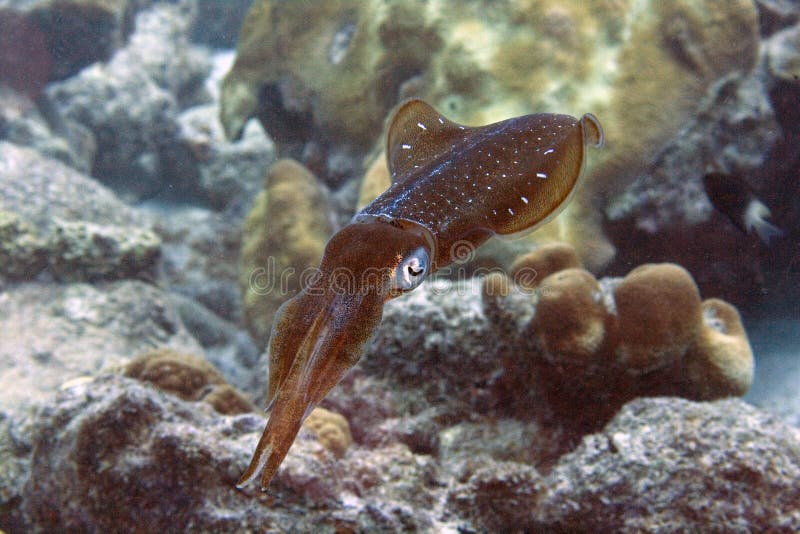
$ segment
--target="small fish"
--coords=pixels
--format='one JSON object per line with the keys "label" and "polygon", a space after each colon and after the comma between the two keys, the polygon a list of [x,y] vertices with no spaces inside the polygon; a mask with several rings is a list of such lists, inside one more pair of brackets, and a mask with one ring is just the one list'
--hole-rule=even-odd
{"label": "small fish", "polygon": [[275,318],[269,344],[268,421],[251,462],[237,484],[239,488],[261,475],[261,487],[266,488],[291,446],[304,419],[356,362],[377,331],[385,302],[415,289],[432,273],[457,260],[462,246],[478,247],[493,235],[506,235],[537,227],[554,217],[572,198],[584,170],[586,147],[603,145],[603,131],[597,119],[589,113],[579,118],[553,114],[527,115],[476,128],[453,123],[422,100],[411,100],[398,107],[388,132],[387,157],[393,184],[328,241],[316,280],[299,294],[282,305]]}
{"label": "small fish", "polygon": [[771,211],[756,195],[750,186],[741,177],[723,173],[713,172],[706,174],[703,178],[704,187],[707,195],[713,206],[721,213],[728,217],[732,223],[744,233],[748,234],[754,231],[765,244],[769,244],[771,238],[783,236],[783,231],[765,220],[771,216]]}

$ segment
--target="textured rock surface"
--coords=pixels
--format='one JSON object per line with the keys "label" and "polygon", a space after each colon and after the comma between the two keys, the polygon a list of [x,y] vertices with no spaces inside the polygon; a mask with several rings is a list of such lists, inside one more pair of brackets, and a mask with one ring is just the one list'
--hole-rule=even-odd
{"label": "textured rock surface", "polygon": [[[704,528],[711,524],[722,530],[793,530],[800,526],[797,479],[800,474],[800,433],[737,400],[698,404],[671,398],[641,400],[629,404],[602,432],[585,437],[574,451],[562,457],[548,474],[527,465],[478,455],[451,458],[412,453],[401,444],[351,449],[338,461],[310,433],[303,430],[267,495],[233,488],[264,421],[259,415],[221,416],[203,403],[188,403],[123,377],[107,376],[67,387],[26,426],[31,433],[17,442],[17,449],[2,449],[9,460],[18,461],[31,453],[29,477],[13,494],[19,507],[0,517],[0,525],[13,531],[67,529],[134,529],[140,525],[168,530],[190,527],[199,531],[280,530],[425,530],[458,529],[605,530],[629,532],[661,526],[668,529]],[[0,434],[0,445],[10,445],[7,425]]]}
{"label": "textured rock surface", "polygon": [[125,281],[102,286],[91,286],[86,284],[54,285],[31,283],[12,286],[4,289],[0,297],[0,380],[5,385],[0,390],[0,405],[4,407],[22,407],[40,403],[51,396],[62,384],[72,379],[93,374],[106,367],[119,364],[137,354],[158,346],[168,346],[193,352],[201,351],[195,340],[187,333],[165,293],[144,283]]}
{"label": "textured rock surface", "polygon": [[212,207],[219,210],[223,209],[238,217],[243,217],[251,205],[255,196],[261,189],[264,173],[274,158],[274,146],[258,123],[251,121],[239,141],[231,142],[227,141],[218,120],[218,107],[214,103],[190,108],[177,118],[181,128],[179,140],[191,150],[199,172],[199,184]]}
{"label": "textured rock surface", "polygon": [[160,4],[137,15],[135,30],[126,46],[115,54],[108,63],[94,63],[75,76],[47,87],[47,101],[60,116],[84,125],[94,134],[97,144],[97,154],[92,167],[92,173],[119,192],[136,199],[149,198],[159,194],[168,196],[196,194],[197,173],[188,150],[179,143],[178,114],[183,105],[198,103],[203,97],[203,80],[210,68],[207,57],[188,44],[186,33],[190,18],[181,5]]}
{"label": "textured rock surface", "polygon": [[634,401],[626,406],[601,433],[586,437],[576,450],[562,458],[545,480],[546,491],[538,499],[534,524],[566,531],[581,529],[631,532],[645,530],[678,530],[691,525],[723,531],[794,531],[800,528],[800,487],[796,484],[800,473],[800,431],[786,426],[740,401],[730,400],[706,404],[665,398]]}
{"label": "textured rock surface", "polygon": [[8,259],[0,271],[14,278],[34,278],[44,270],[57,279],[84,281],[130,278],[154,279],[160,256],[160,240],[149,228],[146,218],[118,200],[114,194],[98,183],[59,162],[42,156],[32,150],[0,142],[0,212],[5,212],[1,250]]}

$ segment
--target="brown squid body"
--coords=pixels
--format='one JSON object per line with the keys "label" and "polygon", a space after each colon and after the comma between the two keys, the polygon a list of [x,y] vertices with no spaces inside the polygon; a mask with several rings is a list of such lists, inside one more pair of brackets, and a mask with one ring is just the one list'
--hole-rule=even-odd
{"label": "brown squid body", "polygon": [[411,100],[401,105],[391,121],[387,142],[387,156],[393,184],[328,241],[317,277],[301,293],[285,303],[277,313],[269,343],[269,419],[250,464],[237,485],[241,487],[261,474],[261,488],[266,488],[292,444],[305,417],[358,360],[379,326],[384,302],[417,287],[430,274],[454,261],[460,246],[478,247],[494,234],[511,234],[538,227],[556,215],[574,194],[584,167],[586,146],[602,147],[603,135],[599,121],[589,113],[578,119],[567,115],[545,114],[527,115],[480,127],[467,127],[451,122],[422,100]]}

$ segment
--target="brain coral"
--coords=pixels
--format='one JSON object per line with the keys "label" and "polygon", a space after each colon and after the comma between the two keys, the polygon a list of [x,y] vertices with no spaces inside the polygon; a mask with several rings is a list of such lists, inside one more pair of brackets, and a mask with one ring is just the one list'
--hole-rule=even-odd
{"label": "brain coral", "polygon": [[[279,143],[312,142],[319,146],[346,145],[365,155],[380,138],[381,123],[395,104],[407,96],[421,96],[457,122],[482,124],[532,112],[555,111],[580,115],[588,110],[600,117],[606,129],[607,148],[591,170],[585,188],[564,216],[549,225],[548,237],[573,242],[587,267],[599,270],[616,252],[601,230],[601,210],[607,196],[628,184],[691,115],[701,98],[717,79],[734,71],[750,71],[758,52],[758,18],[753,0],[508,0],[501,9],[491,9],[481,0],[458,0],[401,2],[341,0],[316,4],[314,10],[291,0],[259,0],[253,5],[242,31],[236,62],[223,83],[221,119],[228,134],[237,137],[249,117],[257,115]],[[362,205],[389,184],[380,156],[365,180],[360,201]]]}
{"label": "brain coral", "polygon": [[264,191],[258,195],[244,224],[239,265],[239,284],[243,295],[245,323],[254,338],[263,345],[268,338],[275,313],[280,305],[301,287],[301,273],[318,266],[326,243],[332,233],[327,199],[321,186],[308,170],[293,160],[284,159],[276,162],[267,172]]}

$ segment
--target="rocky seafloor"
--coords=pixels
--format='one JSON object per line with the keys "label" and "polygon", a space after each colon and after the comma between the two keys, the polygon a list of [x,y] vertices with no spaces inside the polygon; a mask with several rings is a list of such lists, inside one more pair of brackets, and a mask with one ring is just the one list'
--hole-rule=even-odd
{"label": "rocky seafloor", "polygon": [[[233,63],[238,29],[253,2],[174,1],[0,1],[0,530],[7,532],[102,531],[451,531],[646,531],[795,532],[800,530],[800,407],[796,348],[787,347],[797,331],[797,206],[781,199],[797,194],[797,124],[797,66],[800,60],[800,9],[793,1],[759,0],[759,60],[751,75],[720,82],[703,98],[702,111],[625,190],[607,201],[605,231],[618,253],[599,281],[573,268],[570,275],[597,285],[592,294],[617,314],[625,275],[641,262],[672,261],[686,265],[691,306],[697,318],[683,342],[646,345],[647,354],[678,355],[653,375],[602,358],[614,352],[606,341],[575,367],[570,350],[550,343],[538,311],[552,305],[559,281],[496,300],[479,281],[438,279],[387,305],[381,330],[361,361],[323,401],[324,413],[304,427],[267,492],[235,486],[264,427],[263,406],[268,369],[262,326],[270,312],[251,306],[243,286],[252,265],[240,259],[240,248],[271,242],[282,260],[313,264],[321,235],[345,222],[356,207],[365,154],[272,138],[256,118],[245,124],[240,140],[228,140],[220,122],[220,81]],[[711,154],[722,154],[743,169],[757,168],[764,200],[785,206],[775,213],[788,236],[771,250],[745,237],[697,198],[697,180],[679,179],[689,166],[707,163]],[[682,379],[705,335],[731,334],[701,307],[700,295],[725,298],[743,310],[753,352],[737,338],[755,360],[753,388],[745,398],[715,398]],[[264,186],[264,175],[278,157],[293,156],[324,176],[313,195],[292,197],[292,190]],[[271,223],[265,239],[241,234],[250,221]],[[651,320],[692,315],[683,308],[668,312],[641,310]],[[289,214],[251,217],[260,202]],[[634,343],[614,322],[614,344]],[[312,221],[298,238],[299,220]]]}

